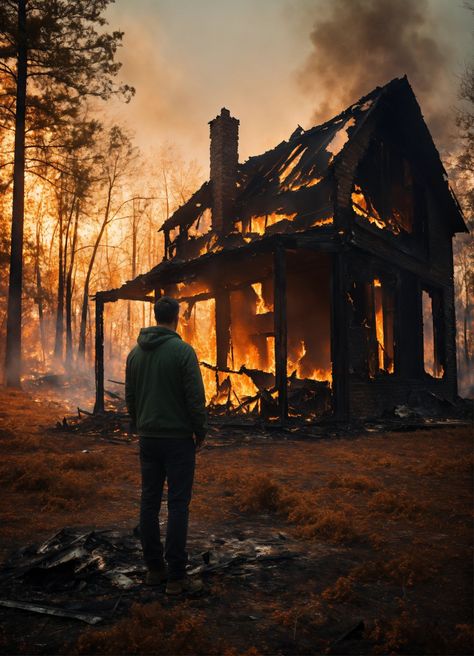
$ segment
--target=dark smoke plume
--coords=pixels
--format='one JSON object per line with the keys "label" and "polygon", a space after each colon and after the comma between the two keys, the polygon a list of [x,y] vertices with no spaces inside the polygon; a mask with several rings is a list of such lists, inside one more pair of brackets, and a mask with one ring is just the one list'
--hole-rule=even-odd
{"label": "dark smoke plume", "polygon": [[449,116],[452,112],[458,80],[450,67],[452,55],[449,45],[441,37],[440,21],[432,13],[430,4],[425,0],[332,0],[326,6],[326,12],[319,11],[315,18],[311,34],[312,50],[303,68],[299,73],[299,81],[304,91],[314,98],[315,107],[313,117],[314,124],[327,120],[376,86],[384,84],[393,78],[407,74],[434,137],[442,142],[449,137]]}

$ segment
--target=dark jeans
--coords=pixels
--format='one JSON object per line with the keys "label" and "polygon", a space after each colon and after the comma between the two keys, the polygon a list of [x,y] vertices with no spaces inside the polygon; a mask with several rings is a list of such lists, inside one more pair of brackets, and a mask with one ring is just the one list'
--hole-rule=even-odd
{"label": "dark jeans", "polygon": [[168,484],[168,522],[164,555],[168,565],[168,580],[178,580],[184,577],[187,561],[186,545],[189,513],[195,465],[195,444],[193,438],[152,438],[140,437],[140,455],[142,482],[140,521],[141,542],[145,562],[148,568],[157,569],[163,567],[163,547],[160,536],[159,515],[165,478]]}

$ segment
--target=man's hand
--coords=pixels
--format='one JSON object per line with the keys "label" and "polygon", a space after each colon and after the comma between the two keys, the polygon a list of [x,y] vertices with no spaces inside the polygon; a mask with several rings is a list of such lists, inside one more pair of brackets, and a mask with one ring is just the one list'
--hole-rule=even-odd
{"label": "man's hand", "polygon": [[200,451],[205,441],[205,436],[198,436],[195,434],[194,433],[194,438],[196,447],[196,451]]}

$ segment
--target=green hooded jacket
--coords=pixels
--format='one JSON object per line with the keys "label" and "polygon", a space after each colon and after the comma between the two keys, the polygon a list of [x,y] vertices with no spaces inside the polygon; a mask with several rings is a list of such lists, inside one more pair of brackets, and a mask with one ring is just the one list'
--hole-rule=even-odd
{"label": "green hooded jacket", "polygon": [[136,424],[138,435],[146,437],[167,437],[186,438],[194,436],[204,437],[207,429],[204,388],[200,369],[194,349],[175,332],[160,325],[141,329],[138,339],[138,345],[128,355],[126,366],[126,403],[132,419]]}

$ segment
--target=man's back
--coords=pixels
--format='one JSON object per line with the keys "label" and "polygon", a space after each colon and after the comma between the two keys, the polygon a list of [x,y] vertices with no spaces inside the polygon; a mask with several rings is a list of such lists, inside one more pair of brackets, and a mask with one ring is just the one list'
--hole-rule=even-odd
{"label": "man's back", "polygon": [[[154,312],[158,326],[141,329],[137,345],[128,355],[126,369],[126,400],[129,412],[137,427],[140,438],[140,457],[142,488],[140,508],[140,533],[144,559],[148,569],[146,581],[149,585],[157,585],[167,579],[166,594],[179,594],[185,591],[200,591],[203,582],[191,581],[186,575],[187,554],[186,549],[189,509],[192,492],[196,451],[203,443],[206,433],[205,394],[199,365],[193,348],[181,340],[176,331],[179,319],[179,304],[175,299],[164,296],[155,301]],[[161,539],[159,516],[165,480],[167,483],[167,497],[168,513],[166,543],[164,549]]]}
{"label": "man's back", "polygon": [[182,340],[176,332],[160,325],[141,329],[138,344],[130,353],[127,359],[126,374],[126,400],[129,411],[136,423],[138,434],[145,437],[166,437],[187,438],[195,435],[199,437],[206,433],[205,397],[203,384],[198,362],[193,348]]}

